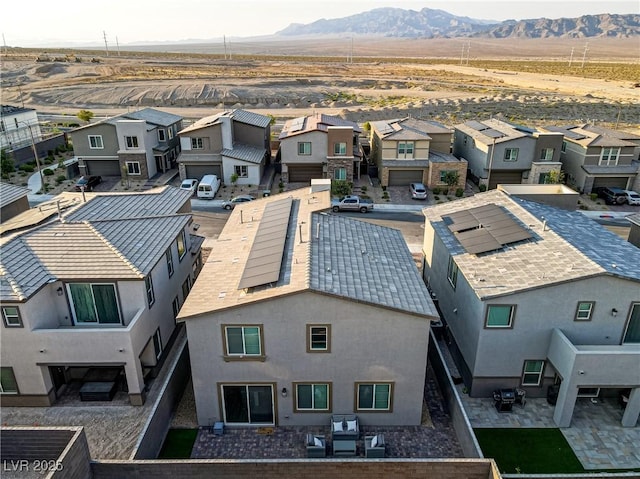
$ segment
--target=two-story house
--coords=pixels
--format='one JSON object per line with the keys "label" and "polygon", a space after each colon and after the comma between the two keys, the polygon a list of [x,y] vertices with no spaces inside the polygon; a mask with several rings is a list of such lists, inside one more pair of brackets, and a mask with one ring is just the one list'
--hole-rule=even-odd
{"label": "two-story house", "polygon": [[448,333],[451,350],[470,396],[489,397],[496,388],[521,388],[530,396],[543,397],[549,393],[549,386],[559,387],[553,419],[559,427],[569,427],[578,397],[614,396],[631,389],[630,398],[621,421],[624,426],[636,426],[640,409],[640,250],[577,211],[567,211],[493,190],[454,202],[425,208],[424,278],[437,298]]}
{"label": "two-story house", "polygon": [[229,425],[328,425],[331,413],[356,413],[364,424],[389,425],[420,425],[431,320],[439,317],[400,231],[324,212],[330,207],[330,192],[304,188],[238,205],[231,214],[177,319],[186,322],[198,423],[204,426],[220,420]]}
{"label": "two-story house", "polygon": [[560,159],[567,176],[567,183],[582,192],[587,194],[603,187],[618,187],[624,189],[640,189],[640,136],[622,131],[614,130],[588,124],[571,126],[555,127],[547,127],[546,130],[564,135],[564,140],[562,144]]}
{"label": "two-story house", "polygon": [[437,122],[408,118],[371,122],[371,158],[377,167],[380,180],[382,186],[397,186],[408,185],[413,182],[424,183],[428,188],[447,187],[445,180],[447,172],[456,172],[458,176],[457,187],[464,187],[467,173],[467,161],[458,159],[451,154],[452,130]]}
{"label": "two-story house", "polygon": [[548,175],[552,172],[559,173],[561,169],[560,152],[562,145],[562,135],[556,132],[545,132],[495,119],[481,121],[472,120],[454,127],[453,155],[468,160],[469,170],[474,180],[490,189],[494,189],[499,184],[541,184],[547,182]]}
{"label": "two-story house", "polygon": [[190,178],[199,179],[208,174],[215,175],[227,184],[231,184],[232,175],[236,175],[238,184],[259,185],[265,167],[270,160],[270,129],[271,119],[267,116],[239,109],[237,109],[202,118],[179,132],[182,152],[178,160],[181,179]]}
{"label": "two-story house", "polygon": [[[3,231],[0,282],[2,324],[0,360],[1,364],[0,393],[3,406],[48,406],[91,372],[109,370],[116,373],[109,381],[114,389],[118,383],[128,394],[131,405],[141,405],[145,399],[145,381],[158,373],[178,328],[175,319],[201,266],[200,248],[203,238],[191,234],[190,192],[170,187],[134,194],[85,194],[86,202],[81,202],[79,194],[65,193],[79,197],[77,202],[51,221],[9,234]],[[15,222],[23,229],[25,222]]]}
{"label": "two-story house", "polygon": [[362,131],[356,123],[338,117],[322,114],[316,114],[311,116],[301,117],[289,120],[285,123],[279,136],[282,182],[309,182],[313,179],[322,178],[352,182],[360,177],[360,167],[363,157],[363,152],[360,144],[359,135]]}
{"label": "two-story house", "polygon": [[133,179],[147,179],[175,167],[180,148],[177,132],[182,129],[182,117],[150,108],[109,118],[74,130],[70,134],[81,175],[118,176],[127,176]]}
{"label": "two-story house", "polygon": [[42,135],[38,119],[36,110],[34,109],[8,105],[1,105],[0,110],[0,148],[9,152],[26,146],[31,146],[32,142],[37,143],[42,139]]}

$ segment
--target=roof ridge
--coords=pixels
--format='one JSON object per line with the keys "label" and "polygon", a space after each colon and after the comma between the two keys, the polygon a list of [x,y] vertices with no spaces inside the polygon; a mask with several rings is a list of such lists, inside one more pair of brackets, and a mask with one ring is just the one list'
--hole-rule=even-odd
{"label": "roof ridge", "polygon": [[121,251],[117,248],[99,231],[90,222],[85,220],[81,222],[86,225],[91,231],[107,245],[129,268],[141,278],[145,276]]}

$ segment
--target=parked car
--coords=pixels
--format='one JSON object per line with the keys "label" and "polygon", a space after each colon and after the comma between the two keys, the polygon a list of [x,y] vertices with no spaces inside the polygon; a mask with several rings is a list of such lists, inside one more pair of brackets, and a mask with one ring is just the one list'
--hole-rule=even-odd
{"label": "parked car", "polygon": [[629,190],[625,190],[625,194],[627,202],[630,205],[640,205],[640,194],[634,191]]}
{"label": "parked car", "polygon": [[624,189],[613,187],[604,187],[599,190],[599,196],[603,198],[607,204],[623,204],[627,201],[627,197]]}
{"label": "parked car", "polygon": [[226,201],[222,203],[222,207],[227,210],[232,210],[238,204],[255,200],[256,199],[252,196],[248,195],[241,195],[235,197],[228,201]]}
{"label": "parked car", "polygon": [[195,194],[199,183],[197,179],[184,179],[180,185],[180,189],[186,190],[190,190],[192,194]]}
{"label": "parked car", "polygon": [[427,190],[424,184],[422,183],[411,183],[410,185],[410,189],[412,197],[412,199],[427,199]]}
{"label": "parked car", "polygon": [[215,175],[204,175],[197,188],[197,198],[213,199],[219,188],[221,183],[220,179]]}
{"label": "parked car", "polygon": [[75,186],[75,191],[82,191],[83,188],[85,192],[86,191],[92,191],[95,186],[101,183],[102,180],[100,176],[90,176],[88,177],[82,176],[77,182]]}
{"label": "parked car", "polygon": [[360,211],[361,213],[365,213],[373,210],[374,206],[371,200],[364,199],[354,195],[351,195],[340,198],[339,200],[332,200],[332,212],[347,211]]}

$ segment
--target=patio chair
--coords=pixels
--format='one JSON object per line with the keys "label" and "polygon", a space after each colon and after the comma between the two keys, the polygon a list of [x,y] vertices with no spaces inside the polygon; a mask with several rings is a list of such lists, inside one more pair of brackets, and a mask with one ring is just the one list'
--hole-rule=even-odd
{"label": "patio chair", "polygon": [[526,403],[526,391],[522,389],[516,388],[515,391],[515,402],[516,404],[520,404],[521,407],[524,407]]}
{"label": "patio chair", "polygon": [[306,442],[307,458],[317,458],[326,457],[326,441],[324,435],[319,435],[307,434],[306,438]]}
{"label": "patio chair", "polygon": [[375,436],[365,436],[364,442],[365,446],[365,458],[384,458],[385,454],[385,443],[383,434],[379,434]]}

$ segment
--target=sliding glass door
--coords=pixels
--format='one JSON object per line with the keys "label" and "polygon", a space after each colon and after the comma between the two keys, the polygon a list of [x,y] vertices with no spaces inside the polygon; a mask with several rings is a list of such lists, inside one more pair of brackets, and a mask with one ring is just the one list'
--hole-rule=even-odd
{"label": "sliding glass door", "polygon": [[236,384],[230,385],[221,385],[223,402],[224,422],[228,424],[235,424],[260,425],[265,424],[270,425],[274,424],[273,391],[273,385],[268,385]]}

